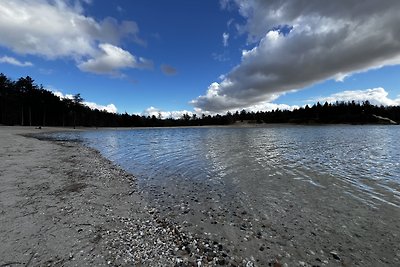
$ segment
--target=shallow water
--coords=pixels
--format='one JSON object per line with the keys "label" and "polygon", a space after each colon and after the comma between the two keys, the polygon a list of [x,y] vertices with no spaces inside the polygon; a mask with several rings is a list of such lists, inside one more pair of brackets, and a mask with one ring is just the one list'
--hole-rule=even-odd
{"label": "shallow water", "polygon": [[[77,138],[100,151],[103,155],[120,165],[125,169],[137,176],[140,186],[158,185],[167,183],[192,182],[231,186],[230,188],[247,194],[251,193],[253,198],[264,198],[263,189],[279,179],[293,179],[303,181],[311,186],[324,187],[340,186],[348,195],[355,197],[364,204],[378,206],[384,203],[400,207],[400,128],[396,126],[271,126],[267,127],[241,128],[185,128],[141,129],[114,131],[109,130],[88,132],[59,134],[58,138]],[[323,179],[330,176],[329,183]]]}
{"label": "shallow water", "polygon": [[301,265],[305,262],[310,265],[377,266],[400,266],[400,152],[398,140],[400,140],[400,126],[309,126],[273,125],[246,128],[228,127],[175,128],[116,130],[104,130],[73,133],[58,133],[55,138],[79,140],[98,150],[105,156],[136,176],[139,189],[159,216],[181,225],[190,232],[216,240],[228,251],[255,262],[260,266],[268,266],[277,261],[293,266]]}

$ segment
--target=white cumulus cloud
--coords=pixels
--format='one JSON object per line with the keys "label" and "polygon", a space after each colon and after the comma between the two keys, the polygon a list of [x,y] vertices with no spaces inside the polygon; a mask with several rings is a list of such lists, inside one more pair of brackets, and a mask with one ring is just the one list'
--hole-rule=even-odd
{"label": "white cumulus cloud", "polygon": [[223,2],[223,6],[235,5],[241,15],[246,19],[246,23],[238,28],[241,32],[247,34],[249,44],[253,44],[253,49],[243,50],[241,62],[229,72],[221,82],[211,84],[206,93],[191,102],[196,109],[204,111],[221,112],[273,101],[280,95],[286,92],[303,88],[328,79],[342,80],[351,74],[378,68],[383,66],[400,64],[400,17],[397,12],[400,8],[400,1],[396,0],[377,1],[373,0],[366,0],[361,3],[357,0],[322,1],[318,0],[294,0],[290,1],[272,0],[232,0]]}
{"label": "white cumulus cloud", "polygon": [[21,67],[28,67],[33,66],[33,63],[32,63],[28,61],[22,62],[15,58],[7,56],[2,56],[4,57],[0,57],[0,63],[5,63]]}
{"label": "white cumulus cloud", "polygon": [[[121,49],[119,46],[122,39],[127,39],[142,45],[145,42],[138,37],[139,29],[137,25],[134,21],[126,21],[118,22],[115,18],[108,17],[100,21],[84,14],[84,6],[92,2],[88,1],[30,0],[2,0],[0,3],[0,45],[13,51],[14,53],[24,55],[29,54],[43,57],[48,59],[67,58],[73,59],[78,64],[97,57],[105,51],[100,49],[105,45],[112,45]],[[117,71],[120,66],[126,67],[126,63],[115,63],[107,67],[114,67],[113,71]],[[100,73],[97,68],[93,68],[95,73]],[[135,67],[138,65],[132,64],[127,67]]]}
{"label": "white cumulus cloud", "polygon": [[371,104],[381,106],[379,105],[388,106],[396,106],[400,105],[400,95],[396,99],[392,99],[388,97],[389,93],[382,87],[369,89],[361,90],[350,90],[337,93],[331,95],[326,97],[322,97],[311,100],[311,102],[316,102],[318,101],[322,103],[326,102],[330,103],[334,103],[337,101],[341,102],[342,101],[347,102],[351,101],[362,102],[368,100]]}
{"label": "white cumulus cloud", "polygon": [[142,58],[137,58],[128,52],[116,46],[109,44],[100,44],[99,47],[101,51],[95,57],[88,60],[78,65],[79,69],[83,71],[95,73],[100,74],[116,74],[114,70],[118,70],[126,68],[148,68],[152,66],[152,62]]}
{"label": "white cumulus cloud", "polygon": [[117,107],[113,104],[109,104],[105,106],[104,105],[100,105],[96,103],[92,102],[83,102],[83,104],[94,110],[97,109],[101,111],[105,111],[111,113],[117,113]]}
{"label": "white cumulus cloud", "polygon": [[158,118],[165,119],[171,118],[174,119],[179,119],[183,117],[183,115],[187,114],[191,117],[194,113],[190,111],[185,110],[177,111],[162,111],[162,110],[155,107],[149,107],[140,114],[143,116],[153,116],[153,115]]}
{"label": "white cumulus cloud", "polygon": [[71,94],[65,94],[65,96],[62,92],[58,91],[53,91],[53,94],[61,99],[73,99],[73,95]]}
{"label": "white cumulus cloud", "polygon": [[[107,105],[101,105],[94,102],[90,102],[84,101],[82,104],[94,110],[97,109],[101,111],[105,111],[111,113],[117,113],[118,110],[116,106],[113,104],[112,103]],[[57,91],[53,91],[54,96],[55,95],[61,99],[73,99],[73,95],[71,94],[63,94],[62,92],[55,90]]]}
{"label": "white cumulus cloud", "polygon": [[279,109],[280,110],[292,110],[300,108],[300,107],[296,105],[280,104],[268,102],[263,102],[261,103],[247,107],[244,108],[245,110],[250,112],[265,111],[271,111]]}

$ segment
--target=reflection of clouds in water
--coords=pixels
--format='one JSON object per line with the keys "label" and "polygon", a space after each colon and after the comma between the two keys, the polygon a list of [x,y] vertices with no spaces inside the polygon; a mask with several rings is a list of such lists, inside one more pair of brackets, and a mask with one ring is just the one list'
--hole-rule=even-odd
{"label": "reflection of clouds in water", "polygon": [[372,126],[307,126],[271,126],[263,128],[205,128],[141,129],[129,131],[104,131],[80,133],[78,136],[100,151],[106,156],[137,176],[144,182],[169,181],[179,183],[178,181],[207,183],[220,182],[235,184],[241,192],[252,193],[256,199],[265,197],[266,189],[276,188],[289,181],[302,181],[309,186],[323,186],[328,189],[339,188],[368,202],[385,202],[400,204],[400,152],[396,146],[399,135],[398,127]]}
{"label": "reflection of clouds in water", "polygon": [[111,132],[105,136],[104,143],[105,144],[111,149],[115,150],[116,149],[119,147],[119,140],[117,134],[115,132]]}
{"label": "reflection of clouds in water", "polygon": [[209,163],[212,171],[213,178],[221,178],[226,175],[225,171],[228,167],[224,159],[227,157],[224,155],[228,140],[225,135],[224,138],[218,138],[213,129],[209,129],[207,132],[207,136],[204,140],[204,148],[205,156]]}

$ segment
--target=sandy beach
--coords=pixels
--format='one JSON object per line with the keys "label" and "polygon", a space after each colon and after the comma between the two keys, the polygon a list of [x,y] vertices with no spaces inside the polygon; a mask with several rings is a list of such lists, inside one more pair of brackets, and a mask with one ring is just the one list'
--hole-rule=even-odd
{"label": "sandy beach", "polygon": [[[293,180],[274,184],[268,192],[271,201],[266,202],[268,213],[255,217],[256,204],[249,201],[242,203],[243,199],[214,188],[204,187],[199,182],[195,190],[185,183],[165,185],[161,188],[139,189],[135,177],[100,155],[100,153],[77,142],[44,140],[36,138],[36,133],[67,130],[58,128],[37,129],[26,127],[8,127],[0,126],[0,266],[247,266],[398,266],[400,260],[398,208],[384,203],[378,207],[361,206],[357,199],[344,197],[341,191],[342,186],[328,190],[328,184],[339,182],[328,177],[316,182],[326,186],[310,187],[301,181]],[[288,188],[296,188],[297,193],[281,195]],[[219,198],[230,198],[229,204],[222,206]]]}
{"label": "sandy beach", "polygon": [[0,266],[175,266],[210,266],[228,264],[253,266],[250,262],[243,259],[231,256],[223,249],[222,245],[184,232],[179,226],[160,218],[146,203],[137,191],[134,177],[126,173],[91,149],[72,142],[56,142],[39,140],[25,135],[46,131],[55,131],[64,129],[45,129],[39,130],[32,128],[1,126],[0,131],[0,175],[1,179],[0,200]]}

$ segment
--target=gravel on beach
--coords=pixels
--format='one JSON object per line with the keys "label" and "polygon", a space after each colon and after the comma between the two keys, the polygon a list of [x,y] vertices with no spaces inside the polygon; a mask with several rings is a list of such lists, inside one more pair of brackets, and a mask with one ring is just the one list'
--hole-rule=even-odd
{"label": "gravel on beach", "polygon": [[33,128],[13,127],[0,127],[1,152],[0,169],[1,184],[0,195],[0,266],[220,266],[253,266],[251,260],[236,257],[225,250],[223,244],[184,231],[180,225],[159,216],[155,209],[149,206],[139,193],[133,176],[123,171],[111,162],[105,159],[96,151],[74,142],[64,142],[44,141],[24,136],[33,132]]}
{"label": "gravel on beach", "polygon": [[[50,128],[38,130],[31,127],[0,127],[0,266],[229,266],[400,266],[400,228],[398,207],[382,204],[379,208],[362,205],[356,198],[344,195],[340,188],[314,187],[296,180],[272,183],[270,188],[263,188],[268,196],[262,207],[233,190],[229,191],[224,183],[222,191],[208,184],[170,183],[140,188],[136,178],[105,158],[95,150],[73,141],[58,141],[34,138],[31,134],[67,130]],[[321,185],[339,182],[328,177],[322,177]]]}

